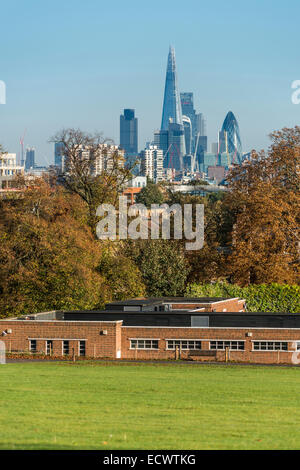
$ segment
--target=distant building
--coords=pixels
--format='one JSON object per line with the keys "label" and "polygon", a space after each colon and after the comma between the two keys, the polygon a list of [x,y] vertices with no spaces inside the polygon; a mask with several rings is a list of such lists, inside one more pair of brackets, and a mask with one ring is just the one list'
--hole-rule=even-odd
{"label": "distant building", "polygon": [[[182,114],[186,116],[190,119],[192,128],[192,147],[193,149],[196,130],[196,112],[194,108],[194,102],[193,93],[191,92],[183,92],[185,93],[180,93],[181,104],[182,110]],[[189,153],[188,150],[187,153]]]}
{"label": "distant building", "polygon": [[239,128],[238,123],[233,113],[230,111],[226,116],[221,130],[219,133],[219,154],[225,153],[228,155],[232,154],[232,163],[236,163],[241,164],[243,159],[242,147]]}
{"label": "distant building", "polygon": [[0,155],[0,190],[5,190],[14,187],[14,181],[15,177],[24,174],[24,167],[17,164],[16,154],[10,153],[5,153]]}
{"label": "distant building", "polygon": [[163,157],[164,159],[163,151],[156,146],[151,145],[140,153],[141,159],[141,164],[142,174],[157,183],[163,180]]}
{"label": "distant building", "polygon": [[34,169],[35,165],[35,149],[33,148],[27,148],[26,150],[25,165],[25,169],[26,171],[32,169]]}
{"label": "distant building", "polygon": [[120,116],[120,146],[125,152],[125,156],[128,157],[138,154],[138,121],[136,117],[135,118],[135,113],[134,109],[124,109],[124,114]]}
{"label": "distant building", "polygon": [[193,139],[192,130],[192,123],[190,117],[189,117],[185,115],[182,116],[184,129],[185,141],[186,153],[187,155],[191,155],[192,151],[192,143]]}
{"label": "distant building", "polygon": [[211,153],[217,154],[218,152],[218,142],[215,142],[211,144]]}
{"label": "distant building", "polygon": [[166,167],[171,163],[175,170],[183,170],[183,157],[186,153],[185,144],[185,138],[182,117],[181,102],[179,96],[174,48],[170,47],[168,58],[166,76],[164,96],[161,127],[161,134],[157,134],[156,136],[159,141],[159,148],[163,150],[165,154],[168,152],[168,158],[165,158],[164,162]]}
{"label": "distant building", "polygon": [[224,180],[225,176],[225,168],[222,166],[208,166],[207,169],[207,175],[209,179],[214,180],[215,180],[217,184]]}
{"label": "distant building", "polygon": [[[82,160],[88,162],[86,166],[90,175],[97,176],[104,172],[114,172],[118,168],[124,167],[125,161],[124,150],[115,145],[103,144],[99,144],[96,150],[88,147],[82,146],[78,149],[78,158]],[[71,174],[74,168],[72,162],[69,162],[67,157],[64,164],[64,171]]]}
{"label": "distant building", "polygon": [[54,162],[55,166],[63,170],[64,164],[64,144],[61,142],[56,142],[54,146]]}

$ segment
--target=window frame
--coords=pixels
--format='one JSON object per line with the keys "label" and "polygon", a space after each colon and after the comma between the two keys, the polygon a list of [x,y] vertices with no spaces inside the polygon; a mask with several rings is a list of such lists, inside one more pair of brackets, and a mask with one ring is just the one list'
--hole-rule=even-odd
{"label": "window frame", "polygon": [[[171,351],[175,351],[177,346],[178,347],[183,351],[197,351],[202,349],[202,341],[199,339],[192,339],[189,338],[185,339],[166,339],[166,350]],[[200,343],[200,347],[195,347],[195,343]],[[175,343],[171,348],[169,344],[171,342]],[[182,343],[187,343],[187,347],[183,347]],[[194,343],[194,347],[189,347],[192,346],[188,343]],[[180,344],[175,344],[178,343]]]}
{"label": "window frame", "polygon": [[[230,351],[245,351],[245,340],[209,340],[209,350],[216,351],[225,351],[227,347],[228,347]],[[223,343],[223,347],[218,347],[218,343]],[[212,343],[216,343],[216,347],[214,348],[212,348]],[[243,348],[238,347],[241,345],[238,343],[242,343],[243,344]],[[236,344],[237,347],[235,348],[232,347],[233,344]],[[225,343],[229,343],[229,345],[227,344]]]}
{"label": "window frame", "polygon": [[[252,352],[289,352],[288,345],[289,341],[283,340],[275,340],[271,341],[265,340],[256,340],[252,341]],[[265,345],[264,349],[262,349],[262,345]],[[272,343],[273,347],[271,348],[270,346]],[[279,348],[275,346],[279,344]],[[258,348],[256,348],[256,343],[258,346]],[[281,346],[285,344],[284,348]]]}
{"label": "window frame", "polygon": [[[29,339],[29,351],[32,353],[36,353],[37,351],[37,340],[35,339]],[[32,349],[32,345],[33,341],[35,343],[35,347],[36,348]]]}
{"label": "window frame", "polygon": [[[81,357],[85,357],[86,355],[86,340],[79,340],[78,343],[78,356]],[[81,346],[82,342],[84,345],[84,354],[81,354]]]}
{"label": "window frame", "polygon": [[[158,351],[159,349],[159,339],[157,338],[129,338],[130,342],[130,350],[153,350]],[[144,342],[144,347],[139,347],[133,346],[133,342],[137,342],[137,346],[139,346],[138,344],[139,340],[140,342]],[[145,347],[146,341],[151,342],[151,347]],[[153,347],[153,342],[157,343],[157,347]]]}

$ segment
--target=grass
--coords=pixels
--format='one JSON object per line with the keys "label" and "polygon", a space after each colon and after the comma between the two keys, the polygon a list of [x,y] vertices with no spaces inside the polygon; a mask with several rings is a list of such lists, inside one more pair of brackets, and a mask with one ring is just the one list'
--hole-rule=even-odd
{"label": "grass", "polygon": [[95,363],[14,363],[0,366],[0,390],[1,404],[0,427],[0,449],[160,449],[186,450],[203,449],[300,449],[300,409],[299,405],[300,373],[298,368],[241,366],[211,366],[130,364],[114,365]]}

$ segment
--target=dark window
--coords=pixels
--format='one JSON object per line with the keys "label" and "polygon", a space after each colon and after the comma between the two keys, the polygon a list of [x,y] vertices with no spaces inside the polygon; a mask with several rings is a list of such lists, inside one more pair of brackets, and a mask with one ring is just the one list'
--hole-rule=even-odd
{"label": "dark window", "polygon": [[37,350],[37,341],[35,340],[30,340],[29,343],[29,348],[32,353],[35,353]]}
{"label": "dark window", "polygon": [[63,355],[69,355],[70,349],[69,345],[69,341],[68,340],[64,340],[63,343]]}

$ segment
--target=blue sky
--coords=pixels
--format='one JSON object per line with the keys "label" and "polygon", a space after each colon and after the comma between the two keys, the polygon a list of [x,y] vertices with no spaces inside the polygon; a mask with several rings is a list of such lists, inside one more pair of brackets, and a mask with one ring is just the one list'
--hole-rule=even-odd
{"label": "blue sky", "polygon": [[7,83],[7,105],[0,105],[0,141],[10,152],[19,152],[19,139],[26,127],[25,145],[36,146],[38,163],[53,163],[53,146],[46,141],[61,127],[79,127],[87,131],[102,131],[104,136],[113,138],[119,144],[119,115],[125,107],[135,108],[139,123],[139,149],[153,136],[153,131],[160,126],[167,56],[170,43],[175,46],[179,87],[181,91],[193,91],[197,112],[203,112],[206,118],[209,142],[215,141],[227,111],[233,110],[239,122],[244,150],[267,148],[269,144],[268,134],[275,129],[300,124],[300,107],[291,103],[291,83],[300,77],[299,0],[253,0],[249,1],[241,0],[190,0],[186,2],[175,0],[136,0],[103,2],[99,0],[43,0],[12,0],[1,3],[0,79]]}

